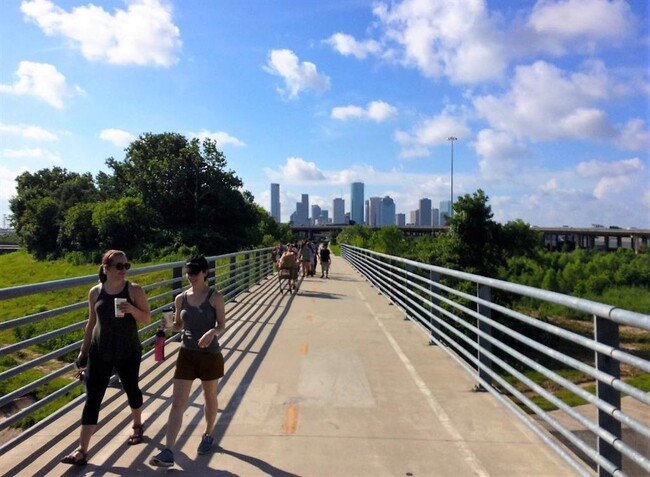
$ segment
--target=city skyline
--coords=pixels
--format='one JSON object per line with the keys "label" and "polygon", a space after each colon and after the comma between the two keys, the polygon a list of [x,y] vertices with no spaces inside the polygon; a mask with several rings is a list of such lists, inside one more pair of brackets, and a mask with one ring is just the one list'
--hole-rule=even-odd
{"label": "city skyline", "polygon": [[[364,183],[356,182],[350,186],[352,196],[356,190],[357,199],[364,203],[363,219],[354,221],[355,223],[368,225],[372,227],[391,225],[403,226],[408,225],[435,226],[446,225],[445,214],[451,214],[451,200],[440,200],[438,208],[434,207],[430,198],[420,198],[418,208],[409,212],[410,221],[406,222],[406,214],[396,212],[396,204],[390,196],[365,198],[363,195]],[[316,204],[309,205],[309,194],[302,193],[300,201],[295,203],[295,209],[290,213],[289,218],[285,223],[291,223],[296,226],[332,224],[345,224],[352,220],[352,205],[346,213],[344,198],[336,197],[332,199],[331,209]],[[274,199],[280,191],[280,185],[276,183],[271,183],[271,209],[274,209]],[[310,208],[312,213],[305,213]],[[329,214],[330,209],[333,214]]]}
{"label": "city skyline", "polygon": [[519,219],[538,226],[603,224],[650,229],[650,3],[636,0],[369,0],[209,2],[194,0],[11,0],[0,2],[0,44],[6,45],[0,58],[0,216],[8,214],[18,174],[56,167],[79,173],[111,173],[106,159],[125,160],[125,148],[143,134],[173,132],[191,139],[214,139],[231,169],[260,206],[271,212],[269,183],[280,183],[281,220],[286,221],[303,193],[310,193],[310,205],[331,209],[334,196],[351,202],[350,183],[363,181],[366,197],[393,197],[397,213],[409,214],[425,196],[436,203],[484,190],[498,223]]}

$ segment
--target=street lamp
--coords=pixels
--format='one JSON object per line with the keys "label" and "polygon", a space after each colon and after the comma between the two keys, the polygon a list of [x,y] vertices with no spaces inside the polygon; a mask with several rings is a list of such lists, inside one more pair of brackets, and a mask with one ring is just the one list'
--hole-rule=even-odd
{"label": "street lamp", "polygon": [[453,162],[453,147],[454,143],[457,139],[457,137],[451,136],[447,138],[451,143],[451,178],[450,209],[450,217],[453,216]]}

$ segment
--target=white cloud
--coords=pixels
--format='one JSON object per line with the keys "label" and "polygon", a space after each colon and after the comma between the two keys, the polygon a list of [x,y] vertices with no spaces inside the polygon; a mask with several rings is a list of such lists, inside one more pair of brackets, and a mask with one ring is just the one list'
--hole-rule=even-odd
{"label": "white cloud", "polygon": [[444,75],[449,77],[452,82],[469,84],[500,79],[507,65],[506,50],[502,44],[502,35],[495,26],[488,13],[485,1],[479,0],[461,2],[444,0],[405,0],[394,4],[380,3],[374,7],[374,13],[379,19],[384,32],[385,42],[395,44],[397,48],[385,53],[383,57],[393,57],[407,66],[416,67],[425,77],[436,78]]}
{"label": "white cloud", "polygon": [[102,140],[110,142],[118,147],[126,147],[137,138],[129,132],[119,129],[109,128],[101,131],[99,136]]}
{"label": "white cloud", "polygon": [[615,132],[604,112],[595,107],[596,103],[608,97],[609,85],[607,74],[602,64],[595,62],[589,63],[583,71],[569,74],[550,64],[543,61],[538,61],[531,65],[517,67],[510,91],[499,97],[491,95],[474,98],[474,104],[477,111],[487,119],[492,128],[536,141],[547,141],[559,139],[602,139],[611,138]]}
{"label": "white cloud", "polygon": [[331,118],[341,120],[345,121],[350,118],[369,119],[378,122],[382,122],[397,116],[398,112],[397,108],[383,101],[373,101],[368,104],[366,109],[360,106],[350,105],[342,107],[334,107],[331,112]]}
{"label": "white cloud", "polygon": [[0,123],[0,133],[10,134],[22,137],[23,139],[39,141],[56,141],[59,139],[57,135],[39,126],[19,124],[17,125],[11,125]]}
{"label": "white cloud", "polygon": [[208,138],[217,142],[217,146],[232,145],[239,147],[243,147],[247,145],[244,142],[237,138],[231,135],[226,132],[221,131],[217,132],[211,132],[205,129],[201,129],[198,133],[190,132],[190,136],[198,138],[202,140]]}
{"label": "white cloud", "polygon": [[289,157],[287,160],[285,165],[281,166],[279,172],[266,169],[266,173],[273,179],[287,183],[296,183],[317,181],[321,181],[325,180],[325,176],[322,171],[318,168],[314,162],[310,162],[298,157]]}
{"label": "white cloud", "polygon": [[330,78],[318,72],[316,65],[310,62],[300,62],[297,56],[291,50],[285,49],[280,50],[272,50],[269,52],[267,64],[264,68],[268,73],[282,77],[285,83],[285,89],[279,88],[279,92],[284,95],[285,93],[291,99],[297,98],[302,91],[311,89],[320,92],[328,90],[330,86]]}
{"label": "white cloud", "polygon": [[60,36],[69,41],[70,45],[79,49],[84,57],[91,61],[98,61],[121,65],[125,64],[169,66],[178,62],[177,53],[181,46],[179,29],[173,24],[171,6],[165,2],[158,0],[130,0],[126,10],[116,8],[113,16],[101,7],[92,4],[73,8],[68,12],[47,0],[28,0],[22,2],[21,9],[26,18],[34,22],[49,36]]}
{"label": "white cloud", "polygon": [[578,37],[592,41],[620,39],[629,35],[633,24],[632,10],[624,0],[540,0],[534,7],[528,21],[529,26],[540,35],[554,37],[558,39],[575,41]]}
{"label": "white cloud", "polygon": [[636,151],[646,151],[650,150],[650,132],[644,120],[639,118],[635,118],[628,121],[623,127],[616,141],[619,147],[627,150]]}
{"label": "white cloud", "polygon": [[509,181],[513,180],[513,176],[520,168],[520,162],[528,153],[526,147],[516,141],[509,134],[488,129],[484,129],[478,133],[476,141],[471,144],[480,158],[479,165],[482,177],[491,180],[502,180]]}
{"label": "white cloud", "polygon": [[324,41],[341,54],[345,56],[353,56],[359,59],[364,59],[370,55],[377,55],[381,50],[380,44],[374,40],[358,41],[350,35],[342,33],[336,33],[326,40]]}
{"label": "white cloud", "polygon": [[26,61],[21,61],[15,74],[17,81],[12,85],[0,84],[0,93],[4,93],[18,95],[28,95],[36,97],[46,102],[57,109],[62,109],[64,106],[64,100],[75,95],[82,95],[86,93],[79,87],[69,88],[66,83],[66,78],[52,65],[44,63],[37,63]]}
{"label": "white cloud", "polygon": [[12,149],[8,148],[3,150],[1,154],[3,157],[11,159],[23,159],[34,160],[43,159],[56,164],[61,163],[61,158],[58,154],[39,148],[32,148]]}
{"label": "white cloud", "polygon": [[[25,167],[21,167],[17,169],[11,169],[8,167],[0,165],[0,200],[7,201],[16,194],[16,178],[21,174],[29,170]],[[9,213],[9,209],[3,212]]]}
{"label": "white cloud", "polygon": [[417,125],[409,132],[398,130],[395,134],[394,138],[403,148],[400,157],[404,159],[418,157],[425,157],[429,155],[429,147],[447,143],[450,135],[460,139],[467,137],[472,134],[462,118],[453,116],[447,109],[437,116],[426,119]]}
{"label": "white cloud", "polygon": [[638,177],[647,177],[648,173],[642,161],[638,158],[624,160],[611,162],[595,161],[580,162],[575,170],[583,177],[599,177],[598,182],[593,192],[594,197],[601,199],[612,192],[621,190],[629,186],[634,179]]}

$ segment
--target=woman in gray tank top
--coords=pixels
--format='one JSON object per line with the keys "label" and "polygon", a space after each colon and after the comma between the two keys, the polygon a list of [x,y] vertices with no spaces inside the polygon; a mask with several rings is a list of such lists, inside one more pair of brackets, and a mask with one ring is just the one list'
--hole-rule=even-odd
{"label": "woman in gray tank top", "polygon": [[218,379],[224,375],[224,362],[218,340],[225,330],[225,303],[222,294],[208,287],[209,265],[204,256],[196,256],[187,261],[185,266],[187,279],[192,287],[175,298],[175,306],[174,329],[182,329],[182,339],[173,380],[173,399],[167,425],[165,448],[150,460],[150,464],[169,468],[174,465],[173,449],[180,429],[194,379],[201,379],[205,404],[204,412],[205,418],[205,430],[197,450],[197,454],[207,454],[212,448],[214,441],[212,434],[216,419],[218,408],[217,391]]}

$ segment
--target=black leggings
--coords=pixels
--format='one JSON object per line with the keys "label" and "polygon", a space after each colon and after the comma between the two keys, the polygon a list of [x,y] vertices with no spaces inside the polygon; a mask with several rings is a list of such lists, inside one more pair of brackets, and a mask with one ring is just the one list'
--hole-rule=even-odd
{"label": "black leggings", "polygon": [[141,354],[138,352],[127,358],[115,361],[104,361],[96,355],[90,355],[86,372],[87,377],[86,386],[86,400],[82,414],[82,425],[97,425],[100,407],[112,374],[113,368],[115,368],[128,398],[129,405],[133,410],[141,407],[143,403],[143,396],[138,384]]}

